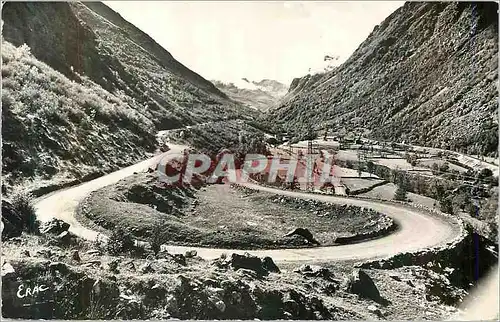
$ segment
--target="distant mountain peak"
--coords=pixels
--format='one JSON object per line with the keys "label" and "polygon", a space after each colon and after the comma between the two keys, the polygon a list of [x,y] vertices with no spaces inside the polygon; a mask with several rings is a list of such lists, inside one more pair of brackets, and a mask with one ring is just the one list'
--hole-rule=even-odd
{"label": "distant mountain peak", "polygon": [[222,82],[216,80],[212,81],[216,86],[220,90],[234,100],[250,107],[261,110],[266,110],[276,105],[276,103],[288,92],[288,86],[275,80],[269,79],[263,79],[259,81],[250,81],[248,78],[244,77],[233,82]]}

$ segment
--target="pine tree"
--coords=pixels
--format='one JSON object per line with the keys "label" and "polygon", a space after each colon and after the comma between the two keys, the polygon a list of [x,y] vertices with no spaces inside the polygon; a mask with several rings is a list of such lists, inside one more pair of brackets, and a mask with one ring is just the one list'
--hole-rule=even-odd
{"label": "pine tree", "polygon": [[395,190],[394,199],[397,200],[402,201],[406,201],[407,199],[407,179],[403,172],[402,174],[401,172],[397,181],[398,181],[398,187],[396,191]]}
{"label": "pine tree", "polygon": [[398,185],[398,187],[395,192],[394,197],[395,200],[404,201],[408,200],[407,199],[407,192],[403,185]]}

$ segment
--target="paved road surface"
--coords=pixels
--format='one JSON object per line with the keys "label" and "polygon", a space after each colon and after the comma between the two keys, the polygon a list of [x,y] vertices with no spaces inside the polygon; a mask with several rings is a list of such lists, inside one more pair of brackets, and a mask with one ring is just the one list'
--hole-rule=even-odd
{"label": "paved road surface", "polygon": [[75,212],[80,202],[92,192],[101,188],[115,183],[124,178],[134,174],[134,172],[146,171],[148,167],[156,165],[165,154],[174,153],[180,153],[186,146],[178,145],[168,144],[171,150],[167,152],[109,174],[76,186],[60,190],[43,197],[38,200],[35,205],[38,219],[42,221],[47,221],[53,218],[57,218],[65,221],[70,224],[70,231],[85,239],[93,240],[97,237],[98,233],[81,225],[75,218]]}
{"label": "paved road surface", "polygon": [[[417,250],[444,244],[452,240],[459,232],[458,228],[441,219],[401,205],[389,204],[372,201],[332,196],[314,195],[298,192],[286,191],[249,184],[248,186],[264,191],[301,198],[308,198],[336,203],[368,207],[383,213],[393,218],[399,224],[400,229],[391,235],[381,238],[356,244],[328,247],[319,247],[298,249],[261,250],[251,251],[254,255],[263,256],[269,256],[278,261],[345,260],[357,260],[389,256],[400,252]],[[164,154],[139,163],[80,185],[53,193],[37,202],[36,206],[38,218],[44,222],[54,217],[66,221],[71,225],[70,231],[83,238],[94,241],[98,233],[81,225],[75,218],[75,211],[79,203],[90,193],[107,185],[113,184],[135,172],[143,171],[156,163]],[[209,259],[219,257],[221,253],[244,252],[240,250],[234,250],[196,247],[200,256]],[[194,247],[187,247],[164,245],[166,249],[172,252],[183,252]],[[171,149],[168,153],[177,153],[183,150],[185,146],[169,145]]]}

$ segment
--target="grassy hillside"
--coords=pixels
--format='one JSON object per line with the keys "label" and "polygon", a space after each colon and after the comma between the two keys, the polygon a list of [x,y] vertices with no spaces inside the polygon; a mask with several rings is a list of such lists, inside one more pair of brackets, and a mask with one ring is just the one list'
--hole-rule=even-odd
{"label": "grassy hillside", "polygon": [[3,7],[4,31],[4,39],[20,47],[24,42],[30,47],[34,56],[70,78],[74,80],[73,70],[88,77],[105,89],[113,93],[119,92],[128,96],[144,107],[142,112],[153,121],[158,129],[167,129],[214,120],[223,116],[234,117],[239,115],[241,107],[231,101],[211,83],[181,64],[168,52],[147,35],[125,20],[115,12],[101,3],[8,3]]}
{"label": "grassy hillside", "polygon": [[39,180],[56,179],[63,182],[101,171],[108,171],[147,157],[145,153],[154,151],[155,145],[154,126],[152,122],[138,111],[140,107],[125,96],[115,95],[103,89],[85,76],[80,76],[80,82],[73,81],[32,56],[27,46],[16,47],[7,42],[2,42],[2,140],[3,166],[2,170],[3,182],[10,185],[24,183],[32,185],[44,184]]}
{"label": "grassy hillside", "polygon": [[154,133],[159,130],[181,128],[187,125],[228,119],[251,118],[251,112],[230,99],[212,84],[174,59],[170,53],[145,34],[102,3],[8,2],[3,7],[3,44],[2,83],[4,90],[2,94],[3,116],[3,174],[8,185],[27,184],[34,186],[65,182],[117,168],[142,159],[155,148]]}
{"label": "grassy hillside", "polygon": [[292,131],[299,131],[310,125],[320,130],[326,122],[334,131],[346,127],[352,130],[368,130],[371,137],[379,139],[411,142],[417,144],[450,149],[470,154],[497,155],[498,135],[497,99],[498,49],[498,20],[496,3],[436,3],[408,2],[378,25],[347,61],[333,71],[292,81],[289,93],[281,105],[270,113],[269,120],[276,120]]}

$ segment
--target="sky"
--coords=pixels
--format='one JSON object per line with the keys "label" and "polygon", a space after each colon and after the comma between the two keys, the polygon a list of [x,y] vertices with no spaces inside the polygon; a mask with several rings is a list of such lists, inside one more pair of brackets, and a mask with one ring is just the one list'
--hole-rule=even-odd
{"label": "sky", "polygon": [[116,11],[124,18],[145,32],[174,56],[178,61],[207,79],[234,82],[243,78],[258,81],[265,78],[277,80],[289,85],[293,78],[306,75],[309,71],[315,72],[323,69],[326,63],[322,60],[325,55],[338,56],[335,65],[345,61],[371,32],[373,28],[405,2],[399,1],[317,1],[137,1],[104,1],[107,5]]}

